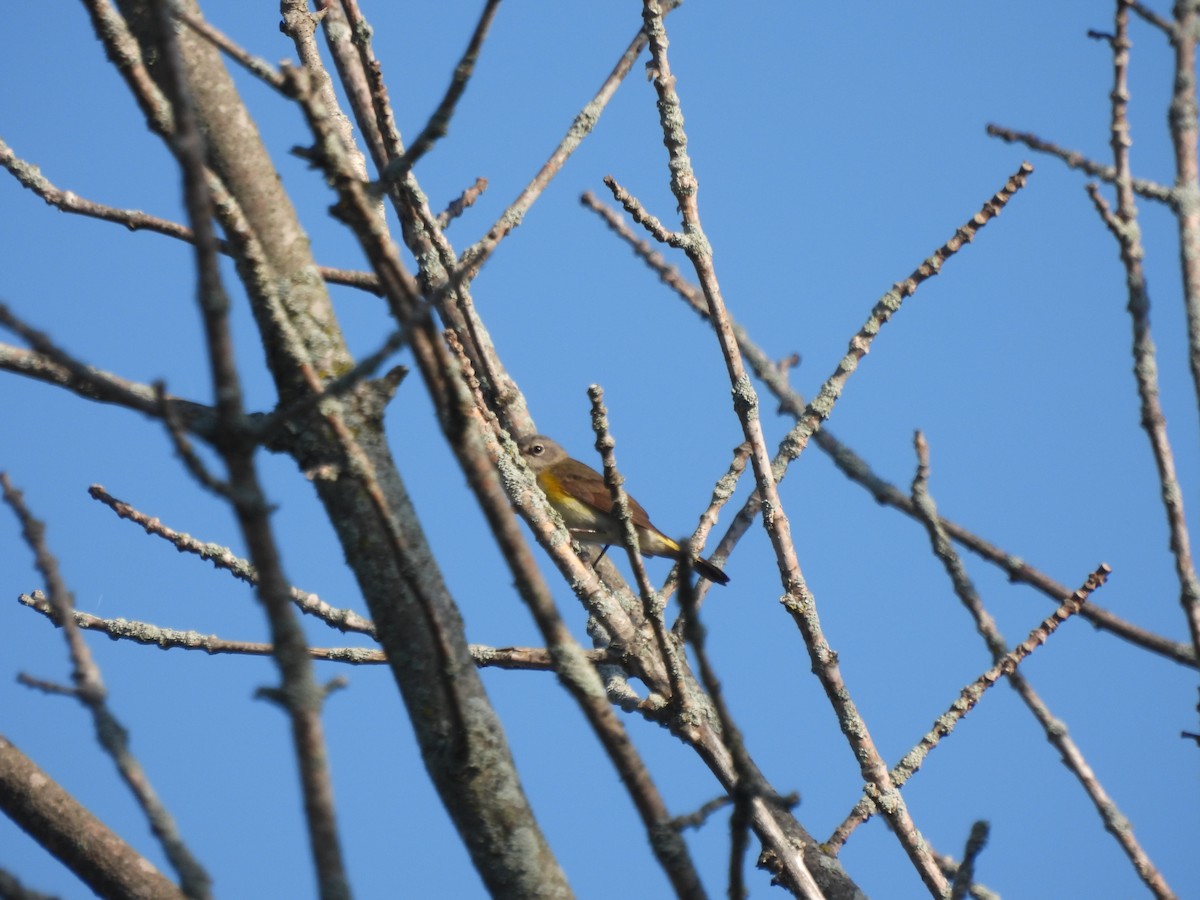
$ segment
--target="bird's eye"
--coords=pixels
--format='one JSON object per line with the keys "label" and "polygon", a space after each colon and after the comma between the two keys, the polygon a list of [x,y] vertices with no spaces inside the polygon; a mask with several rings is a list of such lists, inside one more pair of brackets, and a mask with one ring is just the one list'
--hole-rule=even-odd
{"label": "bird's eye", "polygon": [[541,455],[545,450],[545,446],[539,443],[535,444],[531,447],[531,452],[535,455]]}

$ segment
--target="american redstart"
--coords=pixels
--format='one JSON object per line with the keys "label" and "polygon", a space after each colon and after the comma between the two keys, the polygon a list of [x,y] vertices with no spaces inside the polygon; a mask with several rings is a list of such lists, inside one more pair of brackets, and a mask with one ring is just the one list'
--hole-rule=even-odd
{"label": "american redstart", "polygon": [[[583,543],[622,544],[620,521],[614,511],[611,496],[602,475],[586,464],[570,457],[560,445],[543,435],[535,435],[520,442],[519,447],[522,455],[534,473],[538,484],[575,539]],[[666,557],[678,560],[682,556],[679,544],[658,530],[650,521],[644,509],[629,495],[629,508],[642,555]],[[695,569],[702,576],[718,584],[727,584],[730,577],[706,559],[695,558]]]}

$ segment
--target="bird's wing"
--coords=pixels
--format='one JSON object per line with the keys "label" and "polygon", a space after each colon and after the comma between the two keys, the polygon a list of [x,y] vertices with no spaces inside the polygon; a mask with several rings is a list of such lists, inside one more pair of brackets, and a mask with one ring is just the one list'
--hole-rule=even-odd
{"label": "bird's wing", "polygon": [[[612,514],[613,506],[611,495],[601,475],[590,467],[575,460],[567,460],[554,467],[554,476],[564,490],[581,502],[606,515]],[[657,531],[642,506],[631,496],[627,494],[631,517],[635,526]]]}

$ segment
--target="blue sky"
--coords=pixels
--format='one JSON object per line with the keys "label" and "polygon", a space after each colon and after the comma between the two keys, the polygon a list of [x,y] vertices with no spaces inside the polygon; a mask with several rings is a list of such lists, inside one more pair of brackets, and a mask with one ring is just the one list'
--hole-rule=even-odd
{"label": "blue sky", "polygon": [[[943,513],[1073,587],[1103,560],[1115,570],[1096,602],[1148,629],[1186,641],[1149,444],[1138,425],[1125,290],[1115,244],[1092,209],[1081,174],[985,136],[988,121],[1029,131],[1107,162],[1111,54],[1085,31],[1112,28],[1109,4],[1105,3],[687,3],[667,21],[704,220],[729,311],[772,356],[803,355],[791,382],[809,396],[829,374],[876,300],[952,235],[1027,157],[1037,166],[1027,188],[887,324],[838,404],[828,427],[905,491],[913,475],[912,430],[924,429],[932,448],[932,491]],[[666,532],[689,531],[741,435],[714,335],[577,201],[610,173],[669,224],[674,211],[652,89],[638,64],[590,137],[475,282],[476,304],[540,426],[581,458],[592,452],[586,385],[603,384],[627,485]],[[0,379],[6,438],[0,460],[41,518],[82,611],[248,640],[265,640],[264,620],[248,588],[118,521],[85,493],[93,482],[179,530],[241,550],[233,517],[183,472],[158,424],[8,375]],[[138,647],[94,637],[89,640],[136,751],[222,897],[315,895],[284,717],[252,695],[277,677],[269,661]],[[876,503],[813,448],[780,487],[805,574],[849,686],[882,752],[895,762],[989,661],[918,525]],[[0,298],[71,351],[99,367],[203,401],[209,394],[188,248],[166,238],[59,213],[0,176]],[[1014,692],[999,685],[904,789],[915,820],[937,850],[958,856],[974,819],[993,825],[977,877],[1008,897],[1139,896],[1141,884]],[[448,136],[415,170],[436,209],[483,175],[490,190],[448,233],[459,250],[482,235],[543,162],[640,24],[640,3],[505,4]],[[1068,622],[1025,668],[1178,894],[1199,895],[1195,751],[1178,733],[1196,729],[1196,674],[1077,621]],[[182,220],[178,176],[74,4],[50,2],[7,9],[8,49],[0,58],[0,137],[59,186],[101,202]],[[801,793],[800,821],[824,838],[855,802],[862,780],[786,614],[768,540],[756,526],[727,565],[733,581],[705,607],[712,655],[750,750],[777,788]],[[325,714],[345,851],[358,896],[482,896],[482,887],[423,773],[402,704],[386,669],[321,666],[320,677],[350,677]],[[536,812],[580,897],[609,895],[616,871],[645,897],[668,893],[627,796],[572,703],[547,674],[484,672]],[[17,686],[16,673],[67,679],[62,637],[15,600],[40,585],[11,516],[0,516],[0,730],[154,861],[166,865],[77,706]],[[393,450],[474,642],[501,646],[539,643],[414,375],[388,411]],[[479,11],[476,3],[371,4],[367,8],[402,133],[411,140],[437,103]],[[1140,201],[1163,399],[1187,503],[1200,504],[1196,398],[1188,382],[1174,223],[1164,210]],[[334,604],[366,611],[308,484],[286,459],[261,457],[289,580]],[[308,141],[301,116],[267,88],[238,77],[323,264],[363,267],[352,236],[325,214],[333,195],[288,149]],[[1131,113],[1136,174],[1170,184],[1174,168],[1165,128],[1172,59],[1162,36],[1135,21]],[[656,726],[627,722],[673,812],[687,813],[715,795],[717,786],[688,751]],[[880,821],[853,836],[842,861],[872,897],[924,897],[922,886]],[[973,557],[966,560],[982,596],[1012,644],[1051,611],[1049,601]],[[291,56],[274,3],[206,2],[212,22],[268,61]],[[0,821],[0,863],[39,890],[86,897],[78,882],[6,821]],[[375,350],[390,324],[380,300],[335,287],[335,307],[355,352]],[[233,323],[251,405],[266,410],[274,399],[243,297]],[[688,838],[712,894],[722,893],[728,833],[721,817]],[[582,640],[586,618],[564,585],[555,588],[564,614]],[[790,427],[763,395],[764,428],[772,444]],[[314,646],[354,643],[308,622]],[[752,897],[771,894],[765,875],[752,873]]]}

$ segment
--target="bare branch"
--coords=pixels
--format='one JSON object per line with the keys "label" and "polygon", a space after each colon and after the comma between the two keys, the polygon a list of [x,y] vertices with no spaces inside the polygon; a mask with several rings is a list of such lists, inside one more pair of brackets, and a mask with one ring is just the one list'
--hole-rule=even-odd
{"label": "bare branch", "polygon": [[[274,651],[270,643],[231,640],[191,630],[181,630],[159,626],[146,622],[121,618],[106,619],[75,610],[72,617],[79,628],[100,632],[115,640],[125,640],[162,649],[198,650],[211,655],[229,654],[234,655],[269,656]],[[472,643],[469,651],[478,667],[520,671],[554,671],[553,655],[545,648],[517,647],[494,647]],[[340,647],[330,648],[308,647],[312,659],[354,665],[379,665],[388,662],[382,650],[362,647]],[[61,627],[57,614],[42,592],[36,591],[18,597],[22,604],[42,614]],[[583,657],[595,665],[616,662],[616,656],[609,650],[583,650]]]}
{"label": "bare branch", "polygon": [[471,187],[464,190],[460,196],[451,202],[443,212],[438,215],[436,221],[439,228],[446,229],[453,220],[459,217],[479,199],[488,186],[487,178],[479,177]]}
{"label": "bare branch", "polygon": [[[1105,583],[1112,569],[1102,563],[1088,578],[1085,585],[1064,601],[1054,612],[1035,628],[1021,644],[1009,652],[987,613],[946,533],[939,525],[936,507],[928,491],[929,463],[927,445],[918,431],[915,440],[919,462],[913,485],[913,500],[928,531],[934,553],[942,562],[951,578],[956,593],[971,613],[995,660],[995,664],[962,690],[950,708],[936,719],[933,726],[891,771],[894,783],[900,787],[919,770],[928,755],[978,703],[984,693],[1002,677],[1013,674],[1020,663],[1047,639],[1064,621],[1078,612],[1092,593]],[[826,842],[829,847],[840,848],[854,829],[873,814],[874,804],[868,792]]]}
{"label": "bare branch", "polygon": [[[1003,550],[955,522],[942,517],[941,524],[955,541],[1003,570],[1011,581],[1028,584],[1058,603],[1070,596],[1072,589],[1053,579],[1021,557]],[[812,438],[848,478],[868,490],[878,503],[892,507],[912,518],[919,516],[908,495],[877,475],[867,462],[823,426]],[[580,199],[583,204],[597,213],[620,238],[630,245],[636,254],[695,311],[704,318],[708,316],[702,292],[625,224],[615,212],[587,193]],[[1190,645],[1174,641],[1139,627],[1094,604],[1087,604],[1080,613],[1094,625],[1147,650],[1193,668],[1197,667],[1197,656]],[[786,382],[770,357],[739,324],[733,323],[733,330],[739,347],[756,374],[779,400],[781,411],[800,418],[808,408],[808,402]],[[757,516],[757,501],[753,498],[740,511],[713,555],[721,558]]]}
{"label": "bare branch", "polygon": [[731,796],[735,806],[730,823],[731,836],[728,897],[735,898],[746,897],[743,870],[752,813],[751,803],[756,798],[776,799],[750,758],[741,731],[735,723],[706,647],[706,630],[700,619],[692,567],[694,560],[693,548],[689,545],[684,548],[679,587],[682,631],[695,657],[700,679],[717,714],[721,727],[721,738],[731,757],[737,776],[736,784]]}
{"label": "bare branch", "polygon": [[850,697],[835,654],[822,632],[813,596],[804,580],[792,541],[790,524],[780,498],[762,430],[758,397],[743,363],[717,279],[711,249],[701,224],[697,197],[698,183],[688,155],[684,119],[667,53],[668,41],[658,0],[643,0],[643,20],[653,59],[653,81],[671,176],[671,190],[677,202],[687,240],[683,247],[695,269],[726,365],[734,397],[734,407],[751,450],[750,456],[764,512],[763,523],[773,547],[785,594],[783,603],[802,633],[814,669],[839,719],[842,730],[868,784],[877,792],[894,833],[930,891],[938,895],[948,889],[946,880],[936,865],[898,790],[891,783],[888,769]]}
{"label": "bare branch", "polygon": [[[1014,670],[1009,672],[1009,681],[1043,728],[1049,742],[1058,749],[1066,766],[1076,777],[1096,807],[1104,822],[1133,864],[1138,874],[1158,897],[1174,897],[1158,871],[1135,838],[1129,823],[1098,781],[1083,755],[1068,734],[1063,722],[1055,717],[1020,672]],[[947,533],[937,515],[936,507],[926,488],[928,459],[922,456],[922,469],[914,483],[914,501],[919,500],[919,512],[929,532],[933,548],[950,575],[958,596],[971,615],[994,660],[1001,664],[1007,657],[1007,646],[994,621],[982,603],[954,550]],[[1108,566],[1101,566],[1066,605],[1076,599],[1075,608],[1108,575]],[[852,814],[830,841],[843,840],[851,825]]]}
{"label": "bare branch", "polygon": [[693,705],[687,688],[681,653],[664,622],[664,602],[651,585],[640,552],[638,535],[633,523],[630,499],[624,489],[624,480],[617,468],[613,449],[615,442],[611,434],[602,389],[599,385],[593,384],[588,389],[591,406],[592,425],[596,435],[595,447],[602,457],[604,479],[612,498],[613,512],[619,520],[628,557],[635,576],[642,602],[645,620],[650,623],[670,682],[671,700],[680,716],[687,717],[694,715]]}
{"label": "bare branch", "polygon": [[[252,586],[258,586],[258,572],[250,562],[235,555],[225,546],[200,541],[190,535],[168,527],[157,518],[148,516],[131,505],[112,496],[101,485],[91,485],[88,495],[110,508],[119,517],[141,526],[146,533],[166,540],[181,552],[190,553],[210,562],[218,569],[226,570],[234,577]],[[305,613],[319,618],[329,625],[343,632],[357,632],[376,637],[375,625],[348,608],[334,608],[317,596],[291,587],[290,595],[293,602]]]}
{"label": "bare branch", "polygon": [[[693,548],[703,548],[711,531],[716,525],[719,512],[732,498],[740,479],[745,472],[749,456],[749,445],[744,442],[733,449],[729,468],[715,483],[709,505],[701,515],[699,523],[688,540]],[[698,609],[714,583],[707,579],[701,579],[694,585],[695,605]],[[662,592],[664,602],[669,599],[678,584],[680,568],[677,564],[671,571]],[[727,557],[727,550],[719,545],[709,557],[709,562],[724,570]],[[672,626],[673,633],[680,634],[684,624],[684,617],[682,611]]]}
{"label": "bare branch", "polygon": [[[140,210],[117,208],[86,199],[71,191],[60,189],[46,178],[38,167],[18,157],[7,144],[0,140],[0,165],[14,176],[18,182],[58,210],[123,225],[131,231],[145,230],[194,244],[195,238],[191,229],[179,223],[148,214]],[[376,276],[372,273],[322,266],[318,270],[325,281],[367,291],[377,295],[381,293]],[[222,254],[232,256],[235,252],[229,241],[219,240],[216,245]]]}
{"label": "bare branch", "polygon": [[[1023,164],[968,222],[964,223],[947,242],[940,247],[912,273],[880,298],[855,336],[850,341],[848,351],[808,405],[795,426],[781,444],[782,453],[792,460],[804,451],[811,436],[831,414],[834,405],[840,397],[846,383],[870,348],[879,331],[899,309],[904,299],[913,295],[923,282],[940,273],[944,263],[965,245],[972,242],[976,234],[1001,212],[1017,191],[1024,188],[1033,169],[1027,162]],[[778,465],[778,457],[772,464],[772,472]]]}
{"label": "bare branch", "polygon": [[[56,857],[100,897],[135,897],[147,900],[179,900],[187,895],[168,879],[148,860],[107,827],[51,777],[0,734],[0,796],[5,814]],[[17,900],[43,900],[47,895],[14,892],[6,874],[0,881],[0,896]]]}
{"label": "bare branch", "polygon": [[986,845],[989,833],[988,823],[984,821],[977,821],[973,825],[964,850],[963,859],[956,872],[952,884],[950,900],[965,900],[973,881],[975,864],[976,860]]}
{"label": "bare branch", "polygon": [[440,139],[448,134],[448,126],[456,107],[470,80],[482,46],[499,6],[500,0],[487,0],[468,45],[454,72],[453,77],[442,100],[422,131],[401,156],[390,161],[381,174],[381,180],[386,183],[398,183],[433,146]]}
{"label": "bare branch", "polygon": [[1131,10],[1146,22],[1159,29],[1169,38],[1173,41],[1177,38],[1175,24],[1165,19],[1136,0],[1131,0],[1127,4]]}
{"label": "bare branch", "polygon": [[[1076,169],[1108,183],[1115,183],[1116,171],[1114,167],[1102,164],[1089,159],[1078,152],[1060,147],[1031,133],[1017,131],[990,123],[987,127],[987,133],[1008,143],[1020,143],[1037,152],[1041,152],[1059,159],[1072,169]],[[1135,179],[1133,183],[1135,191],[1143,197],[1172,206],[1177,202],[1174,192],[1171,188],[1145,179]]]}
{"label": "bare branch", "polygon": [[[113,760],[121,777],[129,788],[171,864],[181,879],[183,892],[190,898],[211,898],[211,879],[184,842],[171,815],[159,799],[140,763],[129,748],[128,732],[107,706],[107,693],[100,671],[73,617],[74,599],[60,574],[57,562],[45,541],[45,526],[30,513],[20,492],[13,487],[6,473],[0,472],[0,482],[4,499],[19,520],[25,540],[45,581],[50,603],[63,626],[72,665],[73,696],[81,702],[92,716],[98,742]],[[77,872],[79,867],[91,869],[94,864],[73,860],[70,864]]]}
{"label": "bare branch", "polygon": [[283,80],[278,70],[261,58],[254,56],[204,19],[181,6],[177,5],[172,11],[176,17],[203,38],[236,62],[253,75],[281,93],[283,89]]}
{"label": "bare branch", "polygon": [[[1178,198],[1175,212],[1179,237],[1179,251],[1188,339],[1188,358],[1195,392],[1200,402],[1200,157],[1200,104],[1197,99],[1196,68],[1197,30],[1200,25],[1200,11],[1193,2],[1177,2],[1174,6],[1175,21],[1171,27],[1161,24],[1170,38],[1174,53],[1174,80],[1168,118],[1176,164],[1175,193]],[[1138,2],[1128,6],[1152,24],[1159,24],[1158,20]]]}
{"label": "bare branch", "polygon": [[[58,347],[48,335],[34,328],[16,315],[7,305],[0,303],[0,325],[16,334],[31,346],[34,354],[6,345],[0,345],[0,366],[51,383],[57,384],[89,398],[125,406],[155,417],[161,417],[161,402],[158,392],[152,387],[130,382],[87,365],[66,351]],[[205,408],[190,403],[186,411],[193,414]]]}
{"label": "bare branch", "polygon": [[[1127,0],[1118,0],[1113,48],[1114,85],[1110,95],[1112,104],[1111,144],[1115,162],[1117,210],[1112,212],[1094,184],[1087,189],[1101,218],[1117,240],[1125,272],[1132,331],[1133,370],[1141,406],[1141,424],[1147,434],[1155,460],[1184,613],[1188,623],[1193,649],[1200,658],[1200,584],[1191,550],[1184,504],[1159,393],[1157,354],[1150,327],[1150,298],[1143,267],[1144,256],[1130,171],[1130,127],[1127,114],[1129,49]],[[1184,115],[1178,104],[1191,110],[1192,123],[1176,133],[1177,141],[1190,142],[1191,152],[1196,152],[1195,87],[1193,83],[1190,99],[1176,95],[1173,115]],[[1184,266],[1184,278],[1196,318],[1200,316],[1200,259]],[[1186,242],[1181,251],[1184,255],[1200,249],[1200,207],[1190,210],[1190,225],[1181,225],[1181,239],[1195,244],[1190,250]],[[1192,335],[1191,356],[1196,387],[1200,391],[1200,317]],[[1177,6],[1188,23],[1194,25],[1200,18],[1188,3]],[[1200,162],[1187,165],[1194,186],[1200,184]],[[1191,43],[1189,73],[1194,69],[1195,29],[1189,29]],[[1177,26],[1183,30],[1183,19]],[[1194,81],[1194,73],[1186,76]]]}
{"label": "bare branch", "polygon": [[676,247],[682,247],[685,239],[681,233],[670,231],[658,218],[652,215],[645,209],[637,198],[632,195],[611,176],[606,176],[603,181],[628,214],[650,234],[661,243]]}
{"label": "bare branch", "polygon": [[247,439],[247,426],[228,315],[229,303],[219,271],[213,222],[214,206],[205,164],[206,144],[189,79],[193,77],[176,32],[170,7],[158,7],[158,35],[163,53],[164,90],[170,97],[175,110],[176,128],[172,147],[183,174],[185,203],[196,239],[197,301],[201,311],[216,402],[217,430],[215,445],[228,470],[228,496],[259,574],[258,594],[267,615],[276,662],[282,679],[282,705],[289,717],[304,799],[305,818],[321,896],[327,900],[349,898],[350,892],[341,849],[320,711],[325,695],[314,679],[304,634],[290,606],[290,592],[269,521],[269,510],[254,463],[255,442]]}
{"label": "bare branch", "polygon": [[[586,136],[592,131],[605,108],[647,44],[645,32],[639,31],[591,101],[578,113],[562,140],[539,171],[483,237],[463,253],[459,269],[450,277],[452,286],[472,279],[503,238],[519,225],[533,204]],[[667,2],[668,12],[676,6],[678,2]]]}
{"label": "bare branch", "polygon": [[158,400],[160,414],[175,452],[193,478],[204,488],[225,499],[230,499],[231,487],[210,472],[188,438],[183,425],[173,414],[163,382],[156,382],[154,387]]}

